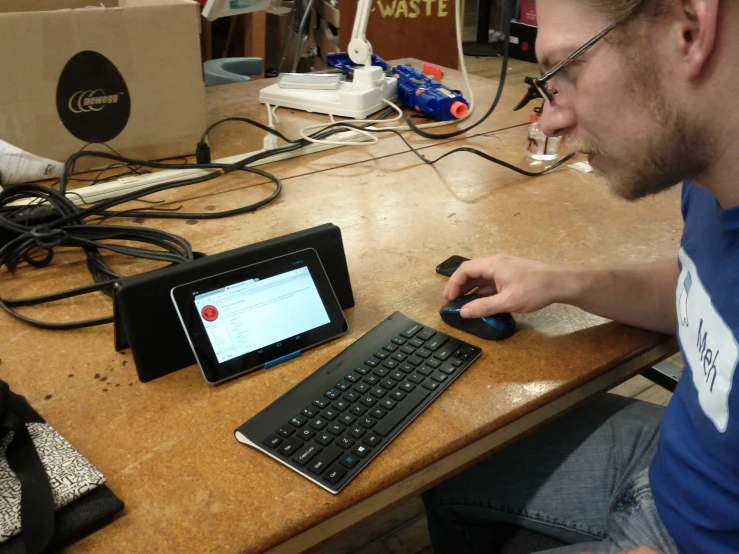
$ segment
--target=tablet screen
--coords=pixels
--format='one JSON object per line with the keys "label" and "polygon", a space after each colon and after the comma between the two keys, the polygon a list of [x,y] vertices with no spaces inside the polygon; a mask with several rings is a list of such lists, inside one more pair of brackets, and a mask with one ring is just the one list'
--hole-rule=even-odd
{"label": "tablet screen", "polygon": [[316,251],[308,249],[195,281],[172,289],[172,298],[183,326],[205,378],[209,383],[215,383],[298,354],[306,349],[336,337],[346,331],[348,327]]}
{"label": "tablet screen", "polygon": [[329,318],[314,282],[307,267],[302,267],[263,279],[253,278],[206,293],[195,296],[194,301],[217,359],[221,363],[242,355],[265,347],[329,323]]}

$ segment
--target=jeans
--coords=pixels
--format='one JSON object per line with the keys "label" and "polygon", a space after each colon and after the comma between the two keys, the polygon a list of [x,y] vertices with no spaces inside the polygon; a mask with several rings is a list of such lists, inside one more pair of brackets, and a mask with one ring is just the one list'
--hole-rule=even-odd
{"label": "jeans", "polygon": [[523,527],[570,545],[545,551],[550,554],[613,554],[647,544],[666,554],[677,554],[677,548],[659,519],[649,485],[648,468],[656,450],[663,407],[614,395],[606,394],[596,399],[428,491],[423,496],[432,544],[436,554],[487,554],[499,551],[515,526]]}

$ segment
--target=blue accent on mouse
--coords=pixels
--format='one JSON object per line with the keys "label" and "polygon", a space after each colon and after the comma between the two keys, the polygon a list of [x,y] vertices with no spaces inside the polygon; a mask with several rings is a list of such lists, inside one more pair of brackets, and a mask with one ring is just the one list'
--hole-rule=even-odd
{"label": "blue accent on mouse", "polygon": [[516,322],[510,313],[501,313],[481,318],[463,318],[460,313],[461,308],[468,303],[482,297],[474,294],[461,297],[451,301],[442,307],[439,312],[442,320],[450,326],[484,339],[493,340],[502,340],[508,338],[514,334],[516,326]]}

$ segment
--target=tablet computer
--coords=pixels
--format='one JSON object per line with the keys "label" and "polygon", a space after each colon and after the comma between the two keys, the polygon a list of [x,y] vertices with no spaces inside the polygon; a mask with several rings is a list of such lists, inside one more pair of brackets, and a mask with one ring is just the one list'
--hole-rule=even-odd
{"label": "tablet computer", "polygon": [[267,368],[297,356],[303,351],[339,336],[349,330],[346,320],[316,251],[312,249],[307,249],[196,280],[173,288],[170,293],[179,318],[204,378],[209,384],[216,384],[263,367]]}

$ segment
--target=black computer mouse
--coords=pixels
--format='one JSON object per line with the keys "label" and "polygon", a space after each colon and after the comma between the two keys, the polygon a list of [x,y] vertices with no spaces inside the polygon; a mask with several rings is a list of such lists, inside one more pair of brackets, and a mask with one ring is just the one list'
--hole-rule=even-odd
{"label": "black computer mouse", "polygon": [[440,310],[440,315],[443,321],[450,326],[484,339],[493,340],[502,340],[508,338],[514,334],[516,326],[516,322],[510,313],[501,313],[490,316],[479,318],[463,318],[460,313],[461,307],[472,301],[482,297],[477,295],[468,295],[453,300],[445,305]]}

